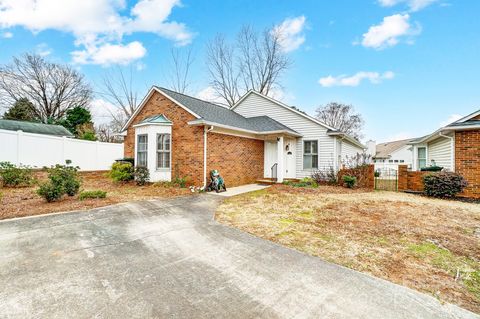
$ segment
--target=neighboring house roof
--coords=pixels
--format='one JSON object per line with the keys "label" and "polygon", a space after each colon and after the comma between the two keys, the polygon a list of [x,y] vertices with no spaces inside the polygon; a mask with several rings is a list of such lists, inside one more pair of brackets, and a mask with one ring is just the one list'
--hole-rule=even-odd
{"label": "neighboring house roof", "polygon": [[376,145],[376,153],[374,157],[375,158],[390,158],[390,157],[392,153],[409,144],[412,140],[413,139],[407,139],[403,140],[400,140],[383,143],[381,143]]}
{"label": "neighboring house roof", "polygon": [[[190,121],[189,124],[196,125],[210,125],[240,130],[256,134],[262,134],[282,132],[297,136],[301,136],[298,132],[266,116],[247,118],[225,107],[215,104],[193,97],[164,88],[155,86],[152,89],[162,94],[186,110],[191,114],[196,117],[196,120]],[[122,130],[126,129],[136,115],[146,102],[152,93],[151,90],[147,96],[126,124]]]}
{"label": "neighboring house roof", "polygon": [[434,132],[430,134],[420,138],[411,141],[409,144],[415,144],[424,143],[435,139],[443,135],[444,132],[460,131],[465,130],[470,130],[474,129],[476,130],[480,129],[480,120],[474,119],[480,115],[480,109],[456,121],[438,129]]}
{"label": "neighboring house roof", "polygon": [[20,130],[24,132],[31,133],[48,135],[59,136],[73,137],[73,134],[64,127],[59,125],[55,125],[31,122],[10,120],[0,120],[0,129],[14,131]]}

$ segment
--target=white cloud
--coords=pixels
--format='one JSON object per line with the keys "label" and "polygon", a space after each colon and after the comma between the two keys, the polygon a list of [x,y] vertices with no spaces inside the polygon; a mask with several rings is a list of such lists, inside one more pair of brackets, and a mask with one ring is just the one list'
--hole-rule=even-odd
{"label": "white cloud", "polygon": [[456,121],[462,118],[463,116],[459,114],[450,114],[448,118],[444,120],[439,123],[440,127],[443,127]]}
{"label": "white cloud", "polygon": [[13,33],[11,32],[5,32],[1,34],[2,39],[3,38],[7,38],[5,39],[9,38],[13,38]]}
{"label": "white cloud", "polygon": [[112,114],[117,114],[119,110],[116,106],[109,102],[101,98],[97,98],[92,101],[90,105],[90,111],[92,115],[93,120],[96,125],[104,124],[108,124],[112,118]]}
{"label": "white cloud", "polygon": [[388,71],[381,74],[377,72],[365,72],[361,71],[351,76],[344,75],[336,76],[336,77],[331,75],[324,77],[319,80],[319,84],[324,87],[343,86],[348,86],[355,87],[361,84],[362,80],[368,80],[374,84],[379,84],[384,80],[388,80],[393,79],[395,75],[392,71]]}
{"label": "white cloud", "polygon": [[35,49],[36,54],[37,54],[43,57],[50,55],[53,51],[46,43],[42,43],[38,45],[37,45]]}
{"label": "white cloud", "polygon": [[438,1],[439,0],[378,0],[378,3],[382,6],[386,7],[390,7],[403,3],[407,4],[410,10],[413,11],[418,11]]}
{"label": "white cloud", "polygon": [[[415,27],[409,23],[410,15],[408,14],[395,14],[395,15],[384,17],[382,23],[370,27],[368,31],[363,35],[362,46],[369,47],[376,49],[382,49],[397,45],[400,41],[401,37],[418,35],[421,30],[419,26]],[[411,43],[412,39],[407,40]]]}
{"label": "white cloud", "polygon": [[107,43],[99,46],[93,45],[87,45],[85,50],[77,51],[72,52],[73,62],[79,64],[90,64],[105,65],[115,64],[126,65],[145,56],[146,50],[141,43],[136,40],[125,45],[119,44],[111,44]]}
{"label": "white cloud", "polygon": [[220,97],[218,95],[214,89],[210,86],[207,87],[199,91],[195,96],[200,99],[213,103],[220,104],[225,104],[225,101]]}
{"label": "white cloud", "polygon": [[279,35],[280,39],[280,44],[285,52],[290,52],[295,50],[299,48],[305,41],[305,36],[303,33],[305,26],[306,19],[305,16],[300,16],[295,18],[289,18],[285,19],[282,23],[274,27],[273,32]]}
{"label": "white cloud", "polygon": [[[177,45],[185,45],[191,42],[193,35],[184,24],[168,20],[173,8],[181,5],[179,0],[139,0],[127,14],[122,14],[127,7],[125,0],[37,0],[0,0],[0,28],[22,27],[36,33],[48,29],[71,33],[76,37],[75,45],[82,47],[84,52],[93,51],[100,51],[113,48],[117,52],[121,50],[125,53],[125,46],[132,50],[132,43],[139,43],[137,40],[126,45],[122,44],[123,36],[138,32],[149,32],[174,41]],[[114,54],[112,61],[104,57],[103,59],[107,64],[114,63],[118,60],[122,63],[126,59],[120,59]],[[86,61],[97,61],[93,57]],[[74,55],[83,50],[77,51]]]}

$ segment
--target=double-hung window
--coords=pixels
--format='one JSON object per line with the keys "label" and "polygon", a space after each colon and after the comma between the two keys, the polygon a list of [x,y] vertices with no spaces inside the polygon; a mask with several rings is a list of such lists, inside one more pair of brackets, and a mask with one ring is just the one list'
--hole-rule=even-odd
{"label": "double-hung window", "polygon": [[148,135],[144,134],[145,135],[138,135],[137,138],[137,166],[146,167],[147,167],[148,147]]}
{"label": "double-hung window", "polygon": [[170,168],[171,143],[171,135],[169,134],[157,134],[157,169],[163,169]]}
{"label": "double-hung window", "polygon": [[318,141],[304,141],[304,145],[303,164],[304,169],[318,169]]}
{"label": "double-hung window", "polygon": [[418,168],[420,169],[426,167],[427,161],[426,151],[426,147],[418,147],[417,151],[418,163]]}

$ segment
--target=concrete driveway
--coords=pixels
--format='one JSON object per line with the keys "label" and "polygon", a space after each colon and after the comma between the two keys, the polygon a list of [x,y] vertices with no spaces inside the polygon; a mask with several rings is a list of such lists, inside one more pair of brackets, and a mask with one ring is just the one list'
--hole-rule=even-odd
{"label": "concrete driveway", "polygon": [[53,215],[0,222],[0,318],[274,318],[480,318],[453,305],[442,305],[435,299],[400,286],[331,264],[219,224],[213,221],[213,213],[220,197],[204,195],[193,197],[130,203],[83,212]]}

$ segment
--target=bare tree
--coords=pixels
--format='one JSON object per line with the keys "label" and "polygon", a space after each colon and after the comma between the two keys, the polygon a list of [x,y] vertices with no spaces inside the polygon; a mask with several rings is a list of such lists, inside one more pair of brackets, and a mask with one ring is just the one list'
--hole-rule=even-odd
{"label": "bare tree", "polygon": [[364,122],[362,117],[359,113],[355,113],[354,107],[351,105],[343,104],[335,102],[331,102],[323,106],[318,107],[316,111],[316,118],[324,123],[341,131],[352,136],[358,140],[362,138],[362,130]]}
{"label": "bare tree", "polygon": [[236,59],[234,46],[226,42],[225,37],[219,34],[207,45],[207,65],[211,80],[210,84],[217,94],[221,98],[229,105],[232,106],[240,97],[239,88],[240,90],[240,74],[238,68],[235,67]]}
{"label": "bare tree", "polygon": [[274,88],[280,86],[280,76],[290,67],[291,62],[282,50],[280,44],[281,36],[279,29],[270,30],[268,29],[260,33],[255,32],[251,27],[244,26],[238,34],[234,44],[228,43],[223,35],[218,35],[207,45],[207,64],[211,80],[210,84],[216,92],[227,104],[231,106],[237,102],[243,93],[251,89],[255,90],[266,95],[271,95]]}
{"label": "bare tree", "polygon": [[181,93],[187,93],[190,85],[189,76],[190,68],[194,61],[191,48],[185,49],[187,51],[181,51],[181,49],[176,48],[171,50],[171,70],[169,71],[168,80],[170,88],[175,91]]}
{"label": "bare tree", "polygon": [[118,143],[122,142],[122,138],[116,134],[121,130],[121,129],[123,125],[121,126],[113,122],[114,123],[106,123],[98,125],[95,129],[96,135],[99,141],[104,142],[114,143]]}
{"label": "bare tree", "polygon": [[239,62],[244,84],[244,89],[248,91],[252,89],[265,95],[269,95],[274,87],[279,85],[279,78],[284,71],[288,69],[291,63],[287,56],[283,52],[280,44],[281,36],[281,30],[277,29],[269,30],[264,30],[262,34],[255,33],[251,27],[245,25],[238,35],[238,47],[240,51]]}
{"label": "bare tree", "polygon": [[26,54],[20,57],[14,57],[11,64],[0,66],[0,105],[4,106],[9,106],[22,99],[27,99],[33,104],[36,117],[45,123],[52,120],[58,120],[64,117],[66,111],[76,106],[88,108],[90,102],[92,98],[92,91],[89,85],[85,80],[82,74],[68,66],[46,61],[42,56],[30,54]]}
{"label": "bare tree", "polygon": [[133,69],[130,67],[129,74],[125,75],[123,71],[119,66],[112,72],[106,73],[103,78],[103,91],[99,93],[104,99],[118,108],[118,112],[116,111],[108,110],[112,118],[112,122],[121,123],[120,127],[132,116],[137,106],[138,98],[138,94],[133,88]]}

